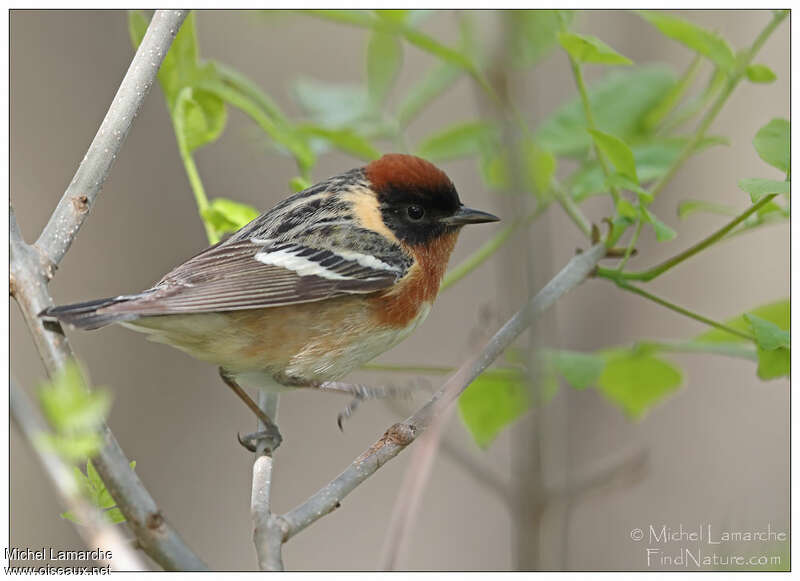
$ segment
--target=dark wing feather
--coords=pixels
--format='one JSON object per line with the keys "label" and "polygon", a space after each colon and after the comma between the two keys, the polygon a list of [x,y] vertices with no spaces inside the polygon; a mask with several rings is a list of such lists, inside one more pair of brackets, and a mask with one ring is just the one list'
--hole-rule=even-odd
{"label": "dark wing feather", "polygon": [[[147,315],[211,312],[261,308],[317,301],[347,294],[371,293],[392,286],[406,270],[399,266],[387,265],[390,269],[367,266],[334,252],[287,243],[276,245],[249,240],[226,242],[210,248],[177,267],[163,278],[156,286],[136,297],[102,309],[108,313]],[[324,268],[325,276],[304,273],[279,265],[263,263],[264,258],[272,253],[300,258],[312,265]]]}

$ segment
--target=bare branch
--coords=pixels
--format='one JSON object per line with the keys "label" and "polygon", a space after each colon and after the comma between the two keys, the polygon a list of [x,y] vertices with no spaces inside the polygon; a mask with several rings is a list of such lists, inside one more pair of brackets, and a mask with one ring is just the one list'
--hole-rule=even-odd
{"label": "bare branch", "polygon": [[35,244],[55,267],[59,264],[87,216],[107,177],[121,147],[144,100],[154,83],[161,64],[188,11],[184,10],[157,10],[106,114],[84,158],[42,233]]}
{"label": "bare branch", "polygon": [[[46,329],[37,314],[53,303],[46,287],[55,267],[69,247],[95,199],[144,97],[154,82],[160,65],[187,11],[157,11],[99,131],[77,173],[76,178],[67,190],[36,245],[31,247],[24,242],[16,222],[13,211],[9,211],[10,227],[10,290],[20,307],[46,369],[51,376],[74,357],[61,326],[51,323]],[[205,565],[185,544],[166,520],[134,471],[130,469],[129,461],[106,425],[101,428],[104,445],[94,462],[97,470],[137,538],[140,547],[155,561],[167,570],[206,570]]]}
{"label": "bare branch", "polygon": [[112,559],[100,559],[101,563],[109,565],[115,570],[126,571],[143,571],[148,570],[130,546],[130,543],[115,526],[102,516],[98,510],[84,499],[74,475],[67,464],[56,454],[36,444],[37,438],[48,432],[45,422],[22,389],[12,379],[10,383],[10,412],[13,419],[37,456],[54,486],[60,495],[65,506],[76,515],[83,526],[76,527],[88,547],[94,547],[110,551]]}
{"label": "bare branch", "polygon": [[443,407],[448,405],[516,339],[542,312],[554,304],[559,298],[578,285],[595,269],[599,261],[605,254],[604,244],[597,244],[586,252],[575,257],[491,338],[482,351],[469,359],[453,374],[422,408],[405,420],[390,427],[381,438],[362,454],[338,476],[299,506],[284,515],[286,528],[285,541],[339,506],[342,499],[412,442],[421,434]]}
{"label": "bare branch", "polygon": [[[253,523],[253,537],[260,569],[268,571],[282,571],[283,567],[281,551],[283,534],[282,523],[271,511],[271,484],[273,464],[272,452],[266,449],[266,441],[261,441],[258,445],[255,454],[256,458],[253,469],[251,505],[251,512]],[[275,423],[277,413],[278,395],[259,390],[259,406]],[[257,429],[262,430],[267,427],[259,420]]]}

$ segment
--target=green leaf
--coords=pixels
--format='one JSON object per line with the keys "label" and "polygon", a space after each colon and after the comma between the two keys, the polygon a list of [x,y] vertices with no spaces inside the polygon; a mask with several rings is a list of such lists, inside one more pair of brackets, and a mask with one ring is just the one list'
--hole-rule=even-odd
{"label": "green leaf", "polygon": [[[784,299],[761,306],[747,311],[748,314],[757,316],[776,325],[783,330],[788,330],[790,326],[790,303],[789,299]],[[719,329],[712,329],[696,337],[696,340],[702,342],[718,343],[731,342],[744,342],[748,340]],[[743,314],[724,322],[725,326],[747,333],[751,333],[751,325]]]}
{"label": "green leaf", "polygon": [[367,48],[367,81],[368,93],[372,103],[376,105],[382,103],[393,84],[402,66],[403,60],[403,45],[397,36],[386,32],[374,31],[370,37]]}
{"label": "green leaf", "polygon": [[731,47],[721,35],[704,29],[693,23],[662,11],[639,11],[640,15],[651,24],[657,28],[665,35],[683,44],[694,51],[708,58],[724,71],[730,74],[736,65],[736,58]]}
{"label": "green leaf", "polygon": [[573,388],[581,390],[591,386],[595,384],[600,376],[606,364],[605,358],[594,354],[560,350],[562,351],[555,351],[552,355],[552,360],[554,365],[558,371]]}
{"label": "green leaf", "polygon": [[558,32],[558,39],[560,44],[575,61],[586,63],[600,64],[621,65],[631,65],[632,61],[619,53],[598,38],[590,35],[585,35],[569,32]]}
{"label": "green leaf", "polygon": [[327,129],[319,126],[311,125],[303,125],[297,129],[303,134],[322,140],[338,149],[356,157],[367,161],[371,161],[379,158],[381,154],[367,139],[359,135],[350,129]]}
{"label": "green leaf", "polygon": [[681,371],[673,364],[649,353],[632,350],[606,352],[606,364],[598,380],[598,389],[604,396],[617,405],[631,418],[640,419],[650,409],[680,387],[682,380]]}
{"label": "green leaf", "polygon": [[646,222],[650,223],[652,225],[655,232],[657,241],[662,242],[671,240],[676,237],[676,232],[668,226],[662,222],[653,214],[647,209],[643,207],[643,216]]}
{"label": "green leaf", "polygon": [[[83,432],[92,432],[102,424],[110,407],[111,398],[108,392],[102,389],[88,390],[78,365],[72,360],[49,381],[38,389],[38,395],[44,413],[49,422],[61,436],[84,435]],[[87,439],[74,442],[74,447],[78,448],[87,443]]]}
{"label": "green leaf", "polygon": [[758,362],[757,375],[760,379],[765,380],[773,379],[790,376],[790,349],[786,348],[781,348],[773,350],[766,350],[760,347],[757,350]]}
{"label": "green leaf", "polygon": [[616,205],[617,215],[621,217],[627,218],[631,220],[635,220],[638,218],[639,214],[638,210],[627,200],[623,198],[618,200]]}
{"label": "green leaf", "polygon": [[746,313],[744,316],[750,325],[759,347],[765,350],[774,350],[780,348],[788,348],[790,345],[790,334],[788,330],[784,330],[774,323],[751,313]]}
{"label": "green leaf", "polygon": [[[557,10],[517,10],[509,21],[512,28],[511,39],[511,50],[513,61],[516,66],[528,67],[536,63],[546,56],[555,45],[560,24],[559,16]],[[574,11],[565,11],[567,25],[572,19]]]}
{"label": "green leaf", "polygon": [[[638,177],[641,183],[651,182],[663,176],[678,157],[687,142],[687,138],[674,138],[660,139],[632,147]],[[580,201],[590,196],[609,192],[609,183],[640,193],[638,189],[623,185],[619,178],[612,176],[610,182],[606,179],[602,169],[595,159],[583,164],[580,169],[571,176],[569,184],[571,192],[576,201]],[[702,141],[695,150],[696,153],[707,147],[721,143],[718,138],[710,138]]]}
{"label": "green leaf", "polygon": [[753,203],[758,202],[763,196],[774,194],[790,194],[790,182],[767,179],[754,178],[738,180],[738,187],[749,194]]}
{"label": "green leaf", "polygon": [[694,213],[700,212],[704,212],[721,215],[730,216],[734,216],[738,215],[738,211],[730,206],[699,200],[684,200],[679,203],[677,211],[678,217],[682,219]]}
{"label": "green leaf", "polygon": [[754,139],[753,144],[760,157],[767,163],[785,173],[789,172],[790,162],[790,123],[787,119],[774,118],[758,131]]}
{"label": "green leaf", "polygon": [[497,131],[495,127],[488,122],[476,121],[452,126],[425,139],[417,148],[417,155],[431,161],[439,161],[471,156],[480,152],[483,145],[494,141]]}
{"label": "green leaf", "polygon": [[746,76],[751,82],[758,83],[770,83],[776,80],[776,75],[768,66],[760,64],[751,64],[746,69]]}
{"label": "green leaf", "polygon": [[183,140],[187,149],[190,153],[202,146],[215,141],[223,131],[226,121],[227,115],[224,102],[217,96],[207,91],[186,87],[180,93],[177,99],[174,112],[176,129],[180,130],[182,134],[179,138]]}
{"label": "green leaf", "polygon": [[215,232],[219,235],[229,232],[235,232],[259,216],[259,211],[252,206],[224,198],[214,198],[206,208],[202,210],[202,216],[205,221],[212,226]]}
{"label": "green leaf", "polygon": [[600,130],[588,129],[591,135],[597,148],[610,160],[618,172],[638,184],[639,180],[637,174],[635,161],[633,153],[626,143],[621,139],[613,135],[599,131]]}
{"label": "green leaf", "polygon": [[[675,83],[674,73],[668,68],[659,66],[637,68],[629,71],[619,71],[608,75],[588,88],[589,99],[596,127],[601,131],[617,136],[628,143],[635,143],[642,135],[642,119],[659,102],[662,97]],[[572,156],[583,157],[592,142],[591,137],[586,130],[587,125],[581,100],[577,96],[561,107],[543,121],[535,133],[535,141],[557,156]],[[641,174],[639,179],[646,179]]]}
{"label": "green leaf", "polygon": [[530,397],[522,373],[514,369],[496,369],[481,375],[463,392],[458,401],[459,410],[462,420],[479,446],[485,449],[502,430],[523,414],[530,407]]}

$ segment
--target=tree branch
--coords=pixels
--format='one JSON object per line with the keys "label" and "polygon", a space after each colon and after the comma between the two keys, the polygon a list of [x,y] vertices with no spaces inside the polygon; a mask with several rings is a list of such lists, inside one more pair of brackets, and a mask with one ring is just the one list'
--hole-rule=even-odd
{"label": "tree branch", "polygon": [[47,224],[35,244],[54,266],[58,265],[71,245],[78,230],[84,222],[106,179],[121,147],[142,104],[153,84],[161,64],[188,11],[184,10],[157,10],[106,114],[84,158]]}
{"label": "tree branch", "polygon": [[22,389],[11,379],[10,384],[10,415],[38,458],[65,505],[78,519],[82,526],[75,527],[87,546],[111,551],[112,558],[98,561],[120,571],[146,571],[147,569],[135,552],[131,550],[129,541],[101,514],[99,510],[86,501],[70,468],[58,455],[36,444],[38,437],[48,432],[45,422]]}
{"label": "tree branch", "polygon": [[302,504],[281,517],[285,522],[284,542],[323,516],[337,508],[343,498],[416,439],[440,412],[442,408],[452,403],[469,384],[479,375],[543,312],[569,291],[580,284],[596,267],[606,250],[604,244],[597,244],[586,252],[575,257],[540,291],[494,335],[480,352],[466,361],[418,411],[405,420],[390,427],[383,436],[362,454],[336,478],[314,494]]}
{"label": "tree branch", "polygon": [[[253,523],[253,537],[258,559],[259,569],[267,571],[283,571],[283,567],[281,551],[283,534],[282,523],[271,511],[271,492],[273,461],[272,452],[266,449],[267,441],[260,441],[255,452],[256,459],[253,468],[251,506],[251,512]],[[275,422],[277,413],[278,395],[259,389],[259,407]],[[264,430],[266,426],[258,419],[258,431]]]}
{"label": "tree branch", "polygon": [[[157,11],[100,128],[76,174],[36,245],[27,245],[21,236],[13,211],[9,210],[10,258],[10,291],[18,303],[47,371],[51,376],[73,358],[73,353],[60,325],[50,323],[46,329],[37,314],[53,303],[46,287],[58,263],[65,254],[98,194],[116,155],[144,98],[154,81],[159,67],[178,29],[186,15],[186,11]],[[108,427],[104,425],[100,431],[104,444],[94,463],[100,475],[137,538],[140,547],[155,561],[166,569],[195,570],[206,569],[205,565],[185,544],[166,520],[134,471],[130,469],[129,462]]]}

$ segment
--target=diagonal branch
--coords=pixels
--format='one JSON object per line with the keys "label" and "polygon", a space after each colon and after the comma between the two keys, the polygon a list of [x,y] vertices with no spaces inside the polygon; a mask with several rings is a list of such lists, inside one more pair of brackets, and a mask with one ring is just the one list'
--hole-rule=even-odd
{"label": "diagonal branch", "polygon": [[[10,258],[10,291],[18,303],[48,373],[52,375],[74,356],[60,325],[49,325],[46,329],[37,314],[53,303],[46,286],[56,266],[68,249],[97,195],[118,151],[145,96],[154,83],[160,65],[187,11],[159,11],[155,15],[98,132],[71,185],[67,190],[36,245],[27,245],[21,236],[13,211],[9,210]],[[189,549],[165,519],[149,493],[129,466],[129,462],[107,426],[103,426],[100,432],[104,442],[103,448],[95,460],[97,470],[137,538],[140,547],[165,569],[195,570],[206,568],[205,564]]]}
{"label": "diagonal branch", "polygon": [[157,10],[106,114],[84,158],[35,245],[53,265],[57,266],[71,245],[78,230],[84,222],[104,183],[138,112],[154,82],[162,62],[188,11],[184,10]]}
{"label": "diagonal branch", "polygon": [[577,286],[594,270],[606,251],[603,243],[594,246],[586,252],[575,257],[491,338],[481,351],[466,361],[421,408],[407,419],[390,427],[386,433],[339,475],[299,506],[283,515],[286,541],[323,516],[333,511],[348,494],[416,439],[441,412],[444,408],[454,401],[473,380],[481,373],[543,312],[569,291]]}

